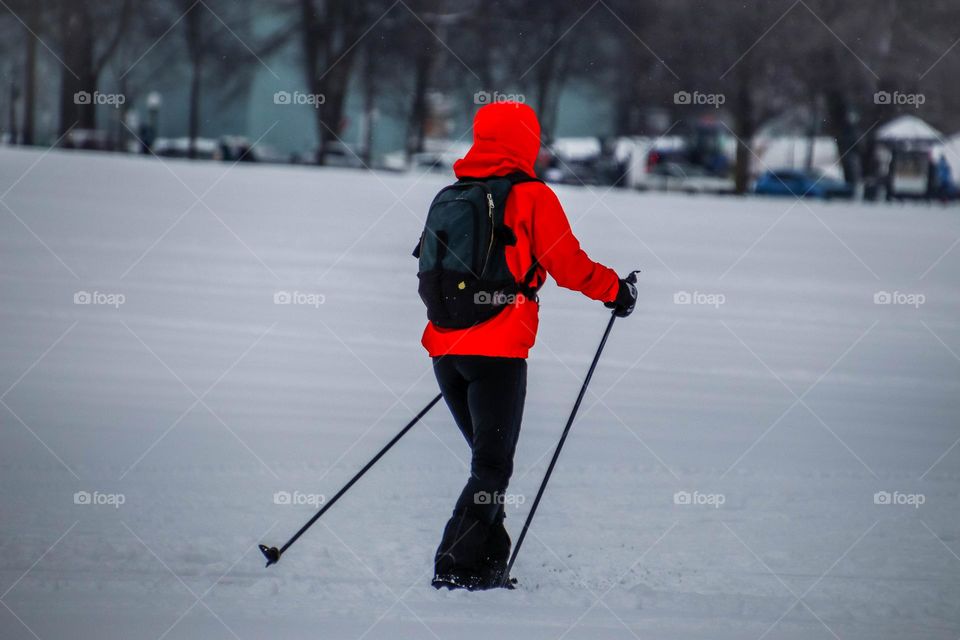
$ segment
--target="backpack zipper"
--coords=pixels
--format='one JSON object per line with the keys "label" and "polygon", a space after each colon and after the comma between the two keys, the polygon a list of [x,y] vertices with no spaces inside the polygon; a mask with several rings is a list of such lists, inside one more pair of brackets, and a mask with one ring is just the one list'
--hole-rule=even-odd
{"label": "backpack zipper", "polygon": [[481,270],[480,277],[482,279],[487,267],[492,250],[495,235],[494,220],[494,213],[495,205],[491,191],[487,191],[488,215],[491,227],[490,239],[483,266]]}

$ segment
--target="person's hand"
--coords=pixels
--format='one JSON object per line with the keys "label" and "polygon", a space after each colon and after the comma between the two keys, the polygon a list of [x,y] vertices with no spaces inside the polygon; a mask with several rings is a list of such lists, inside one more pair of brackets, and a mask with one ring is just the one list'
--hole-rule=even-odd
{"label": "person's hand", "polygon": [[631,274],[628,278],[619,280],[619,288],[616,298],[612,301],[603,304],[605,307],[614,309],[614,314],[618,317],[624,318],[630,315],[634,310],[638,295],[635,283],[636,279],[635,274]]}

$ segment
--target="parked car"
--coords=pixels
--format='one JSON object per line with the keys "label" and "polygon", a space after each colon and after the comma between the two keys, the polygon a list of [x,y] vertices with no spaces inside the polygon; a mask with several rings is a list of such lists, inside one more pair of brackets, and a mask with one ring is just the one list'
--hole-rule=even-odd
{"label": "parked car", "polygon": [[253,147],[247,138],[240,136],[221,136],[218,141],[220,159],[229,162],[255,162],[259,160],[258,155],[258,150]]}
{"label": "parked car", "polygon": [[104,151],[109,151],[114,150],[114,145],[108,132],[104,130],[85,129],[73,128],[64,137],[61,144],[63,148],[74,149]]}
{"label": "parked car", "polygon": [[[353,148],[339,141],[328,141],[324,163],[327,167],[365,168],[361,150]],[[315,148],[304,152],[295,153],[289,161],[293,164],[313,165],[317,164],[318,152]]]}
{"label": "parked car", "polygon": [[827,176],[817,171],[809,171],[789,169],[765,171],[758,179],[754,189],[755,193],[762,195],[806,197],[820,198],[826,200],[834,198],[851,198],[853,194],[853,188],[845,182]]}
{"label": "parked car", "polygon": [[451,154],[440,151],[426,151],[413,154],[411,157],[411,166],[416,170],[438,173],[442,173],[448,175],[453,172],[453,165],[459,157]]}
{"label": "parked car", "polygon": [[[186,137],[178,138],[156,138],[152,147],[153,153],[159,157],[178,158],[186,158],[190,156],[191,139]],[[216,160],[221,159],[218,141],[207,138],[198,138],[193,141],[195,159]]]}
{"label": "parked car", "polygon": [[728,193],[734,191],[734,182],[729,178],[713,175],[700,166],[686,162],[670,161],[661,160],[652,166],[641,182],[638,188],[643,189],[689,193]]}
{"label": "parked car", "polygon": [[556,161],[544,170],[542,175],[546,182],[570,185],[578,185],[597,186],[601,184],[594,162],[590,160],[569,160],[563,163]]}

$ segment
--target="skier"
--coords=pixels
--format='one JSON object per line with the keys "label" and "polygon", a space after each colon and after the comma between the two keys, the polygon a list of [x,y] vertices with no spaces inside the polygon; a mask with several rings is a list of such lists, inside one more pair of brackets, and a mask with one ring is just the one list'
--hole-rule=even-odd
{"label": "skier", "polygon": [[[488,293],[472,291],[476,284],[468,275],[451,287],[433,282],[424,270],[424,243],[437,236],[432,259],[440,266],[444,252],[455,244],[443,232],[430,231],[431,215],[415,255],[421,259],[421,291],[430,319],[421,340],[429,354],[442,395],[471,450],[471,472],[444,530],[435,558],[434,587],[484,589],[510,585],[505,575],[511,542],[504,525],[504,495],[510,479],[525,399],[528,351],[534,344],[538,323],[537,290],[549,273],[557,284],[602,302],[622,318],[632,313],[638,295],[635,287],[608,268],[591,260],[578,244],[556,194],[535,177],[534,165],[540,149],[540,126],[533,108],[517,102],[498,102],[481,107],[474,116],[472,149],[453,166],[459,182],[448,189],[491,184],[506,176],[509,197],[495,207],[494,189],[485,186],[490,218],[498,226],[491,234],[481,279],[496,244],[509,270],[511,295],[493,312],[467,314],[479,322],[465,327],[455,320],[465,314],[462,304],[450,311],[458,289],[474,294],[474,302],[489,303]],[[431,208],[437,207],[446,190],[440,193]]]}

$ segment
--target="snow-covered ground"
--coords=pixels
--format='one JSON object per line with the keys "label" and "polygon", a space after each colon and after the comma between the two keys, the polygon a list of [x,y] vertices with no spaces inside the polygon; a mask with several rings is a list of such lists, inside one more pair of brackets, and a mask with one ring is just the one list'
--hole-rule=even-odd
{"label": "snow-covered ground", "polygon": [[[957,638],[960,633],[960,283],[960,214],[956,209],[653,195],[562,188],[557,191],[590,255],[622,271],[642,267],[640,309],[618,322],[516,568],[517,592],[437,592],[429,587],[432,553],[466,471],[467,449],[441,404],[274,566],[265,570],[256,543],[280,544],[311,515],[316,493],[330,496],[437,391],[419,340],[423,319],[411,252],[427,205],[443,177],[160,161],[115,156],[2,150],[0,156],[0,634],[1,638],[242,638],[721,638]],[[608,316],[602,306],[551,284],[543,292],[541,337],[531,357],[528,401],[519,448],[508,527],[516,536]],[[277,292],[295,292],[293,304],[274,304]],[[874,304],[883,290],[896,302],[921,304]],[[79,291],[91,293],[92,304],[74,304]],[[878,491],[903,504],[875,504]],[[276,504],[278,491],[303,504]]]}

